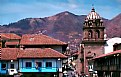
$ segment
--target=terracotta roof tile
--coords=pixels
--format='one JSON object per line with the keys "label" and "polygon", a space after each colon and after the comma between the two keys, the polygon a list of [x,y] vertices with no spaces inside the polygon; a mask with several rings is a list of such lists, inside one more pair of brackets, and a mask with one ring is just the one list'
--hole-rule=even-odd
{"label": "terracotta roof tile", "polygon": [[105,54],[95,57],[94,59],[102,58],[108,56],[116,54],[119,54],[117,53],[121,54],[121,50],[119,50]]}
{"label": "terracotta roof tile", "polygon": [[57,51],[50,48],[40,49],[34,49],[20,50],[17,48],[2,48],[1,51],[1,60],[17,60],[17,58],[68,58],[66,56]]}
{"label": "terracotta roof tile", "polygon": [[22,45],[68,45],[66,43],[53,38],[42,34],[26,34],[24,35],[23,35],[21,40],[20,43]]}
{"label": "terracotta roof tile", "polygon": [[1,51],[1,60],[17,60],[17,55],[19,50],[17,49],[19,48],[2,48]]}
{"label": "terracotta roof tile", "polygon": [[57,58],[55,57],[60,58],[68,58],[66,56],[59,52],[50,48],[44,48],[46,49],[42,49],[44,50],[43,53],[43,57],[49,57],[47,58],[51,57],[49,58],[53,57],[51,58]]}
{"label": "terracotta roof tile", "polygon": [[66,56],[57,51],[50,48],[46,48],[44,49],[36,49],[24,50],[20,50],[19,55],[18,53],[18,58],[66,58]]}
{"label": "terracotta roof tile", "polygon": [[19,41],[9,41],[11,42],[6,42],[5,45],[18,45],[19,43]]}
{"label": "terracotta roof tile", "polygon": [[1,38],[6,39],[21,39],[21,37],[13,33],[0,33],[1,34]]}
{"label": "terracotta roof tile", "polygon": [[39,58],[40,57],[40,53],[41,49],[34,49],[36,50],[33,49],[31,50],[20,50],[19,55],[18,53],[18,58]]}

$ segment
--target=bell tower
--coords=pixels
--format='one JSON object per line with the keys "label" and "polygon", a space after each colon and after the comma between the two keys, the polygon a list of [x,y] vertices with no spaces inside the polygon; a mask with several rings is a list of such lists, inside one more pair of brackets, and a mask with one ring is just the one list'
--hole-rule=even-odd
{"label": "bell tower", "polygon": [[96,13],[94,8],[93,7],[90,13],[89,13],[84,22],[83,33],[83,43],[85,44],[89,43],[93,44],[91,43],[95,44],[99,43],[97,44],[101,43],[104,43],[104,28],[105,28],[103,24],[103,20],[101,18],[98,13]]}
{"label": "bell tower", "polygon": [[83,29],[83,37],[81,45],[83,45],[83,51],[81,51],[82,53],[82,57],[84,60],[82,63],[82,67],[85,69],[81,72],[85,72],[84,73],[89,75],[90,71],[93,71],[93,62],[91,62],[91,59],[97,56],[104,54],[104,48],[105,44],[104,35],[104,30],[105,28],[103,24],[103,21],[99,14],[95,11],[94,6],[91,11],[87,16],[85,19]]}

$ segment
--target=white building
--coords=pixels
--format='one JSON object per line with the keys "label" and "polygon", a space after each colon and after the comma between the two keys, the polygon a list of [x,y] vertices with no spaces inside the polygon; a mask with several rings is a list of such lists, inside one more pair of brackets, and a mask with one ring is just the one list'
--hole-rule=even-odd
{"label": "white building", "polygon": [[113,37],[115,38],[111,38],[106,41],[105,49],[105,53],[103,54],[106,54],[112,52],[113,52],[113,45],[117,43],[121,43],[121,38],[117,37]]}

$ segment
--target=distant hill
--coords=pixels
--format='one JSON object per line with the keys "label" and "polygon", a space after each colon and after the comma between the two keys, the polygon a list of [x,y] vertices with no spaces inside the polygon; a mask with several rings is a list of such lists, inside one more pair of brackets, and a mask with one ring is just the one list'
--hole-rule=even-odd
{"label": "distant hill", "polygon": [[107,22],[106,23],[106,27],[107,25],[106,30],[106,31],[108,35],[108,37],[121,37],[121,13],[115,17]]}
{"label": "distant hill", "polygon": [[[37,33],[42,33],[50,36],[60,40],[63,41],[67,42],[68,43],[72,43],[70,44],[69,44],[72,49],[72,50],[76,48],[75,47],[79,46],[80,41],[81,43],[83,23],[85,18],[86,18],[86,15],[76,15],[67,11],[63,12],[62,12],[53,16],[42,18],[29,18],[23,19],[17,22],[8,24],[9,25],[4,25],[0,26],[0,32],[15,33],[20,35],[30,33],[28,34]],[[121,37],[121,14],[120,14],[114,18],[110,20],[103,18],[105,27],[106,27],[106,32],[109,38],[110,37],[114,37],[116,36]]]}

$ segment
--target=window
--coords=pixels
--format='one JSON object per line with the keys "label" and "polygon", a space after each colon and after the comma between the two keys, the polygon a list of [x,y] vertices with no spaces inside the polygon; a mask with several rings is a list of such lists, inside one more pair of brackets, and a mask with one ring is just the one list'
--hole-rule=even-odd
{"label": "window", "polygon": [[1,64],[1,69],[6,70],[6,64]]}
{"label": "window", "polygon": [[14,68],[14,64],[10,64],[10,68],[13,69]]}
{"label": "window", "polygon": [[42,67],[42,62],[36,62],[36,66],[38,67]]}
{"label": "window", "polygon": [[46,62],[46,67],[52,67],[52,62]]}
{"label": "window", "polygon": [[32,67],[32,63],[30,62],[26,62],[26,67],[28,68]]}

